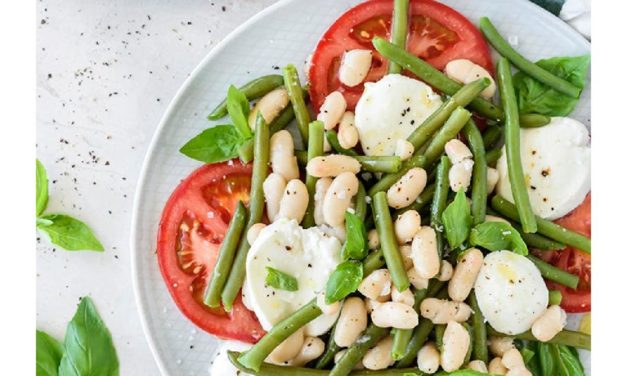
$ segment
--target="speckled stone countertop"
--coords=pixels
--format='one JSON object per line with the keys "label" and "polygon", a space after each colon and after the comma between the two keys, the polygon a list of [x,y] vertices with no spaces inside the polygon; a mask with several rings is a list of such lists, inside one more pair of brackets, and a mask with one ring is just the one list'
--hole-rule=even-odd
{"label": "speckled stone countertop", "polygon": [[105,252],[68,252],[52,247],[43,239],[37,239],[37,327],[61,339],[81,296],[91,295],[113,336],[121,366],[120,375],[159,375],[142,331],[132,289],[129,247],[131,211],[138,175],[151,137],[169,102],[192,70],[213,47],[238,25],[276,0],[184,0],[112,0],[108,1],[40,0],[37,6],[37,155],[47,168],[50,182],[49,212],[67,213],[88,223],[106,248]]}

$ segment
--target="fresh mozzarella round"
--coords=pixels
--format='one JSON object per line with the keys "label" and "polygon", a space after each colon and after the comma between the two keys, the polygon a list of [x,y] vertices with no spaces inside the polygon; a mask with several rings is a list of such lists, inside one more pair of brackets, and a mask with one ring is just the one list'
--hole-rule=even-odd
{"label": "fresh mozzarella round", "polygon": [[234,366],[231,363],[228,358],[228,350],[241,352],[249,349],[252,345],[237,341],[224,341],[217,350],[210,366],[209,375],[232,376],[246,376],[250,374],[246,373],[243,373]]}
{"label": "fresh mozzarella round", "polygon": [[374,83],[366,83],[364,92],[356,106],[355,113],[355,125],[359,132],[359,138],[365,155],[394,155],[398,140],[407,138],[414,130],[420,126],[425,119],[441,106],[442,100],[429,86],[422,82],[399,74],[391,74],[385,76],[380,80]]}
{"label": "fresh mozzarella round", "polygon": [[[246,305],[255,312],[263,328],[268,331],[276,324],[309,302],[325,289],[326,283],[330,275],[341,261],[340,252],[342,243],[336,238],[326,234],[316,227],[302,229],[295,220],[281,219],[263,229],[252,245],[247,256],[246,267],[246,279],[244,290]],[[293,292],[274,288],[265,284],[267,272],[266,267],[271,267],[294,277],[298,282],[298,290]],[[318,336],[328,331],[336,320],[339,312],[332,315],[323,315],[308,324],[305,328],[305,335]]]}
{"label": "fresh mozzarella round", "polygon": [[548,290],[536,266],[527,258],[510,251],[504,250],[489,253],[485,258],[475,283],[475,292],[479,306],[488,323],[496,330],[502,333],[513,335],[529,330],[536,319],[541,316],[548,304]]}
{"label": "fresh mozzarella round", "polygon": [[[583,202],[591,187],[591,154],[589,133],[586,127],[578,121],[564,117],[554,117],[548,125],[542,127],[522,129],[520,135],[522,164],[528,193],[534,213],[542,218],[551,220],[559,218],[570,212]],[[504,149],[502,157],[497,161],[497,168],[500,177],[496,189],[498,194],[513,202],[513,198],[508,175],[507,162]]]}

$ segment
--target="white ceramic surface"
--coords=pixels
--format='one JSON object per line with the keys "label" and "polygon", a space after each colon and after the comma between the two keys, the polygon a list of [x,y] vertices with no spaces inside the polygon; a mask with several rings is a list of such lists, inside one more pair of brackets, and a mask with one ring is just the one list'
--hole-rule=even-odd
{"label": "white ceramic surface", "polygon": [[[213,337],[199,330],[180,313],[174,304],[160,275],[154,250],[158,222],[163,205],[178,182],[201,164],[183,156],[177,151],[187,140],[209,126],[206,116],[213,106],[222,99],[229,83],[241,84],[257,76],[274,72],[274,67],[293,63],[301,67],[322,33],[345,10],[361,1],[356,0],[286,0],[271,6],[244,24],[210,52],[185,83],[170,105],[153,139],[145,161],[136,196],[131,239],[135,289],[145,332],[160,369],[164,375],[206,375],[217,342]],[[521,0],[447,0],[443,2],[453,7],[475,22],[483,15],[489,16],[501,32],[527,57],[533,60],[552,56],[589,53],[589,43],[563,22],[529,2]],[[571,116],[589,125],[590,90],[588,85],[576,110]]]}

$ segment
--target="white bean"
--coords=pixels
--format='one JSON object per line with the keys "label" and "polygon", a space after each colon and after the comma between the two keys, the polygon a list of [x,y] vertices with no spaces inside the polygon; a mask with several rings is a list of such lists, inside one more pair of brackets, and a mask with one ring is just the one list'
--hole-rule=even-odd
{"label": "white bean", "polygon": [[401,244],[409,243],[420,229],[421,222],[421,218],[419,213],[415,210],[408,210],[397,217],[397,218],[394,222],[394,228],[397,240]]}
{"label": "white bean", "polygon": [[287,183],[285,179],[282,175],[273,172],[267,176],[262,186],[266,203],[266,209],[268,217],[271,222],[275,221],[280,208],[280,202]]}
{"label": "white bean", "polygon": [[407,275],[409,280],[413,287],[419,290],[422,289],[426,289],[428,286],[428,279],[420,277],[416,271],[416,269],[412,267],[412,268],[407,271]]}
{"label": "white bean", "polygon": [[391,352],[393,343],[393,340],[391,336],[387,336],[378,342],[374,347],[367,351],[362,360],[362,362],[365,368],[371,370],[379,370],[387,368],[394,363]]}
{"label": "white bean", "polygon": [[450,185],[451,189],[455,192],[462,190],[465,192],[468,188],[470,186],[474,161],[471,159],[465,159],[459,163],[455,164],[450,168],[449,173],[449,177]]}
{"label": "white bean", "polygon": [[316,181],[314,199],[314,220],[316,225],[319,226],[325,223],[324,219],[323,210],[323,204],[326,193],[332,182],[332,178],[326,177],[324,178],[320,178]]}
{"label": "white bean", "polygon": [[483,255],[481,251],[475,248],[472,248],[465,251],[459,260],[448,286],[448,292],[451,299],[455,301],[464,301],[468,296],[473,287],[478,274],[483,262]]}
{"label": "white bean", "polygon": [[411,307],[413,307],[415,300],[414,294],[412,293],[411,289],[406,289],[402,292],[398,291],[394,285],[392,288],[391,298],[393,302],[401,303]]}
{"label": "white bean", "polygon": [[381,297],[391,293],[391,278],[388,269],[378,269],[369,274],[366,278],[363,279],[358,288],[358,290],[361,294],[370,299],[377,300]]}
{"label": "white bean", "polygon": [[434,277],[438,274],[440,266],[440,260],[437,248],[437,242],[435,230],[428,226],[422,226],[415,236],[412,242],[412,258],[414,267],[419,276],[423,278],[429,279]]}
{"label": "white bean", "polygon": [[340,120],[337,135],[339,144],[345,149],[350,149],[356,146],[359,141],[359,134],[357,129],[354,125],[355,120],[355,116],[353,112],[348,111],[343,114]]}
{"label": "white bean", "polygon": [[300,328],[277,346],[268,356],[267,360],[275,364],[281,364],[288,361],[298,355],[303,344],[304,340],[304,332],[303,328]]}
{"label": "white bean", "polygon": [[298,354],[292,359],[288,362],[287,366],[297,367],[301,367],[303,366],[312,360],[316,359],[321,356],[324,351],[325,347],[325,343],[321,339],[317,337],[311,337],[307,336],[309,337],[305,337],[304,342]]}
{"label": "white bean", "polygon": [[358,180],[354,173],[350,172],[344,172],[335,178],[329,188],[325,196],[323,204],[323,214],[325,222],[334,227],[339,226],[343,227],[344,223],[345,212],[350,206],[352,198],[358,191]]}
{"label": "white bean", "polygon": [[323,138],[323,151],[324,153],[328,153],[332,151],[332,147],[328,140],[326,136],[326,131],[325,134]]}
{"label": "white bean", "polygon": [[251,245],[252,245],[259,235],[259,234],[266,226],[266,224],[262,223],[257,223],[253,225],[252,225],[247,232],[247,240],[250,246]]}
{"label": "white bean", "polygon": [[440,365],[440,354],[434,342],[430,341],[423,345],[421,349],[417,352],[417,365],[419,370],[427,374],[431,374],[435,373],[438,369]]}
{"label": "white bean", "polygon": [[519,350],[515,347],[508,350],[503,354],[502,358],[502,362],[505,367],[509,369],[512,369],[519,366],[524,366],[524,361],[522,356]]}
{"label": "white bean", "polygon": [[533,376],[533,374],[523,365],[521,366],[517,366],[508,370],[506,374],[506,376]]}
{"label": "white bean", "polygon": [[320,108],[320,112],[317,116],[317,120],[323,121],[325,130],[330,130],[334,128],[338,123],[341,117],[346,110],[346,101],[341,93],[337,91],[334,91],[327,96],[324,101]]}
{"label": "white bean", "polygon": [[487,170],[487,193],[488,195],[493,192],[499,180],[499,174],[497,169],[490,167]]}
{"label": "white bean", "polygon": [[369,250],[373,250],[378,248],[380,245],[380,241],[377,230],[373,229],[368,232],[368,246]]}
{"label": "white bean", "polygon": [[413,144],[408,141],[404,139],[399,139],[396,144],[395,153],[396,156],[400,157],[401,160],[404,161],[408,160],[412,156],[414,152],[414,148]]}
{"label": "white bean", "polygon": [[419,320],[417,312],[412,307],[405,304],[393,302],[387,302],[380,305],[373,310],[371,314],[372,322],[377,326],[383,328],[387,328],[391,327],[399,329],[411,329],[417,326]]}
{"label": "white bean", "polygon": [[370,314],[371,314],[373,310],[377,308],[379,306],[384,303],[378,300],[368,299],[365,300],[366,309],[369,315]]}
{"label": "white bean", "polygon": [[490,352],[495,356],[501,357],[509,350],[515,348],[514,343],[514,337],[499,337],[493,336],[489,338],[488,344]]}
{"label": "white bean", "polygon": [[489,374],[498,375],[506,375],[507,371],[507,368],[503,365],[502,360],[500,357],[495,357],[489,362],[488,369]]}
{"label": "white bean", "polygon": [[488,373],[488,369],[485,363],[481,360],[474,360],[469,362],[467,368],[473,370],[484,373]]}
{"label": "white bean", "polygon": [[294,143],[291,135],[287,130],[282,130],[272,135],[270,142],[270,161],[273,172],[282,175],[287,181],[299,178],[299,172],[297,160],[294,154]]}
{"label": "white bean", "polygon": [[337,345],[341,347],[349,347],[360,337],[361,332],[365,330],[368,322],[366,307],[362,299],[355,297],[350,297],[345,300],[335,328],[334,340]]}
{"label": "white bean", "polygon": [[277,218],[282,218],[293,219],[300,223],[304,216],[307,209],[309,198],[307,187],[300,179],[294,179],[289,181],[283,193],[280,203],[279,213],[277,214]]}
{"label": "white bean", "polygon": [[457,370],[463,365],[465,357],[470,345],[470,337],[468,332],[460,323],[451,320],[447,325],[442,340],[441,365],[446,372],[451,372]]}
{"label": "white bean", "polygon": [[532,325],[531,330],[535,338],[542,342],[549,341],[565,327],[567,317],[565,312],[559,305],[554,305],[547,308],[544,312]]}
{"label": "white bean", "polygon": [[411,169],[406,173],[393,185],[387,190],[387,197],[389,206],[398,209],[408,206],[414,202],[422,192],[427,182],[427,174],[425,170],[418,167],[416,167]]}
{"label": "white bean", "polygon": [[325,297],[325,292],[323,291],[316,296],[316,305],[320,308],[324,315],[333,315],[337,313],[340,309],[342,304],[338,301],[335,302],[330,304],[326,304]]}
{"label": "white bean", "polygon": [[341,83],[349,87],[353,87],[359,85],[366,77],[370,69],[373,55],[371,50],[361,49],[353,49],[345,52],[342,59],[339,70],[339,79]]}
{"label": "white bean", "polygon": [[496,89],[496,84],[488,71],[479,65],[472,62],[472,61],[465,59],[457,59],[449,62],[444,69],[444,73],[450,78],[462,84],[467,84],[481,78],[486,78],[490,79],[490,85],[479,94],[485,98],[490,98],[494,96]]}
{"label": "white bean", "polygon": [[250,112],[248,118],[248,123],[251,129],[255,129],[257,114],[260,111],[266,123],[270,124],[289,103],[289,99],[286,88],[281,87],[276,89],[275,89],[265,95],[258,101]]}
{"label": "white bean", "polygon": [[350,156],[338,154],[331,154],[333,155],[321,156],[316,157],[309,161],[306,167],[307,173],[312,176],[320,178],[323,177],[336,177],[345,172],[351,172],[355,174],[359,172],[361,167],[360,163],[354,158]]}
{"label": "white bean", "polygon": [[412,253],[412,250],[411,245],[400,245],[399,249],[405,270],[409,270],[413,268],[413,261],[411,257]]}
{"label": "white bean", "polygon": [[430,320],[435,324],[445,324],[452,321],[459,322],[464,322],[468,320],[473,312],[470,306],[465,303],[433,298],[426,298],[421,302],[420,309],[420,315]]}
{"label": "white bean", "polygon": [[442,260],[440,265],[440,269],[439,273],[437,277],[438,280],[444,282],[448,281],[452,278],[454,270],[452,265],[446,260]]}
{"label": "white bean", "polygon": [[473,156],[469,148],[461,141],[457,139],[452,139],[445,144],[445,151],[450,160],[453,165],[461,162],[466,159],[472,159]]}

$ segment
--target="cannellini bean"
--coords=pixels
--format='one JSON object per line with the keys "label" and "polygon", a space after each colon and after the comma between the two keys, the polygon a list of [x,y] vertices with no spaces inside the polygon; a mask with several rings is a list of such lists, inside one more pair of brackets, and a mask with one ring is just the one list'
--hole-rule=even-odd
{"label": "cannellini bean", "polygon": [[457,139],[452,139],[445,144],[445,152],[451,161],[452,164],[456,164],[461,162],[466,159],[472,159],[473,156],[469,148],[461,141]]}
{"label": "cannellini bean", "polygon": [[293,139],[290,133],[284,129],[272,135],[270,142],[270,161],[273,172],[282,175],[287,181],[299,178],[299,172],[297,160],[294,154],[294,146]]}
{"label": "cannellini bean", "polygon": [[350,206],[352,198],[358,191],[358,180],[354,173],[350,172],[344,172],[336,177],[332,182],[325,196],[323,204],[323,214],[325,222],[334,227],[339,226],[343,227],[344,223],[345,212]]}
{"label": "cannellini bean", "polygon": [[316,296],[316,303],[317,305],[321,310],[324,315],[333,315],[339,311],[341,307],[341,303],[338,301],[335,302],[330,304],[326,304],[325,297],[325,292],[323,291]]}
{"label": "cannellini bean", "polygon": [[[334,359],[334,363],[336,363],[337,364],[347,351],[348,350],[344,349],[335,354]],[[360,360],[353,368],[353,370],[360,370],[364,369],[364,367],[362,361]]]}
{"label": "cannellini bean", "polygon": [[474,361],[469,362],[467,368],[473,370],[484,373],[488,373],[488,369],[485,363],[481,360],[472,360]]}
{"label": "cannellini bean", "polygon": [[434,342],[430,341],[423,345],[422,347],[418,352],[417,357],[417,361],[418,369],[423,372],[427,374],[431,374],[435,373],[438,369],[440,365],[440,354]]}
{"label": "cannellini bean", "polygon": [[446,324],[451,321],[460,322],[464,322],[469,319],[472,313],[470,306],[465,303],[433,298],[426,298],[421,302],[420,309],[420,314],[424,317],[430,320],[435,324]]}
{"label": "cannellini bean", "polygon": [[320,178],[316,181],[314,199],[314,220],[316,225],[319,226],[325,223],[324,219],[323,210],[323,206],[324,198],[328,189],[332,182],[332,178],[326,177],[324,178]]}
{"label": "cannellini bean", "polygon": [[345,300],[335,328],[334,340],[337,345],[341,347],[350,347],[354,342],[366,328],[368,321],[367,313],[365,305],[362,299],[355,297],[350,297]]}
{"label": "cannellini bean", "polygon": [[364,80],[370,69],[373,55],[371,50],[359,49],[351,50],[345,52],[342,59],[339,70],[339,79],[341,83],[347,86],[352,87],[359,85]]}
{"label": "cannellini bean", "polygon": [[490,337],[488,343],[490,352],[497,357],[501,357],[509,350],[515,348],[514,343],[514,337],[498,337],[494,336]]}
{"label": "cannellini bean", "polygon": [[377,326],[383,328],[411,329],[417,326],[419,320],[417,312],[410,306],[405,304],[394,302],[387,302],[381,304],[372,311],[371,316],[372,322]]}
{"label": "cannellini bean", "polygon": [[500,375],[506,375],[507,371],[507,368],[503,365],[502,360],[500,357],[494,357],[489,363],[488,368],[488,372],[489,374]]}
{"label": "cannellini bean", "polygon": [[455,192],[462,190],[465,192],[468,188],[470,186],[474,161],[471,159],[465,159],[459,163],[452,165],[449,171],[449,177],[450,185],[451,189]]}
{"label": "cannellini bean", "polygon": [[371,250],[377,249],[380,245],[380,241],[377,230],[373,229],[368,232],[368,248]]}
{"label": "cannellini bean", "polygon": [[275,221],[280,208],[280,202],[287,183],[287,182],[283,176],[277,173],[270,173],[265,180],[262,186],[266,203],[266,209],[268,217],[272,223]]}
{"label": "cannellini bean", "polygon": [[346,149],[350,149],[356,146],[359,141],[359,134],[357,129],[354,125],[355,120],[355,116],[353,112],[348,111],[343,114],[340,120],[337,134],[340,145],[341,146]]}
{"label": "cannellini bean", "polygon": [[512,369],[519,366],[524,366],[524,361],[522,356],[519,350],[515,347],[508,350],[503,354],[502,358],[502,362],[505,367],[509,369]]}
{"label": "cannellini bean", "polygon": [[300,179],[294,179],[289,181],[283,193],[280,203],[279,213],[277,214],[277,218],[282,218],[293,219],[300,223],[304,216],[307,209],[309,199],[307,187]]}
{"label": "cannellini bean", "polygon": [[307,173],[312,176],[320,178],[323,177],[336,177],[345,172],[351,172],[355,174],[359,172],[361,167],[360,163],[354,158],[350,156],[338,154],[331,154],[333,155],[321,156],[316,157],[309,161],[306,167]]}
{"label": "cannellini bean", "polygon": [[547,308],[541,316],[532,324],[531,331],[535,338],[542,342],[549,341],[565,327],[567,317],[565,312],[559,305],[554,305]]}
{"label": "cannellini bean", "polygon": [[412,156],[414,152],[414,148],[413,144],[408,141],[404,139],[399,139],[396,144],[395,153],[396,156],[400,157],[401,160],[404,161],[408,160]]}
{"label": "cannellini bean", "polygon": [[371,370],[379,370],[387,368],[394,363],[391,352],[393,343],[393,340],[391,336],[387,336],[378,342],[374,347],[367,351],[362,360],[362,362],[365,368]]}
{"label": "cannellini bean", "polygon": [[303,328],[300,328],[281,343],[268,355],[268,360],[275,364],[281,364],[288,361],[298,355],[303,344],[304,340],[304,332]]}
{"label": "cannellini bean", "polygon": [[418,167],[416,167],[411,169],[406,173],[393,185],[387,190],[387,197],[389,206],[398,209],[405,207],[415,202],[418,197],[425,187],[427,180],[427,174],[425,170]]}
{"label": "cannellini bean", "polygon": [[488,195],[493,192],[499,180],[499,174],[497,169],[490,167],[487,170],[487,193]]}
{"label": "cannellini bean", "polygon": [[508,370],[506,374],[506,376],[533,376],[533,374],[523,365],[521,366],[517,366]]}
{"label": "cannellini bean", "polygon": [[346,110],[346,101],[341,93],[337,91],[334,91],[327,96],[324,101],[320,108],[320,112],[317,116],[317,120],[323,121],[325,130],[330,130],[334,128],[338,123],[341,117]]}
{"label": "cannellini bean", "polygon": [[412,258],[414,267],[419,276],[423,278],[429,279],[434,277],[438,274],[440,266],[440,260],[437,248],[437,242],[435,230],[428,226],[423,226],[415,235],[412,242]]}
{"label": "cannellini bean", "polygon": [[420,277],[417,272],[415,268],[412,268],[407,271],[407,275],[409,280],[413,287],[419,290],[422,289],[426,289],[428,286],[428,279]]}
{"label": "cannellini bean", "polygon": [[483,262],[483,255],[481,251],[475,248],[472,248],[465,251],[459,260],[448,286],[448,292],[451,299],[455,301],[464,301],[468,296],[473,287],[478,274]]}
{"label": "cannellini bean", "polygon": [[391,277],[388,269],[378,269],[369,274],[366,278],[363,279],[358,288],[358,290],[361,294],[370,299],[377,300],[381,297],[391,293]]}
{"label": "cannellini bean", "polygon": [[323,151],[324,153],[328,153],[332,151],[332,147],[328,140],[326,136],[326,132],[325,131],[325,135],[323,138]]}
{"label": "cannellini bean", "polygon": [[490,85],[479,94],[485,98],[490,98],[495,95],[496,87],[494,80],[486,69],[466,59],[457,59],[449,62],[444,69],[444,73],[450,78],[460,83],[467,84],[481,78],[486,78],[490,79]]}
{"label": "cannellini bean", "polygon": [[391,298],[393,302],[401,303],[406,305],[409,306],[413,307],[415,300],[414,294],[412,293],[411,289],[406,289],[402,292],[398,291],[394,285],[392,288]]}
{"label": "cannellini bean", "polygon": [[442,260],[440,265],[440,269],[439,273],[437,277],[438,280],[444,282],[448,281],[452,278],[454,270],[452,265],[451,264],[451,263],[446,260]]}
{"label": "cannellini bean", "polygon": [[394,223],[394,228],[397,240],[401,244],[409,243],[420,229],[421,222],[421,218],[419,213],[415,210],[408,210],[397,217]]}
{"label": "cannellini bean", "polygon": [[248,122],[251,129],[255,129],[257,114],[260,111],[266,123],[270,124],[289,103],[289,99],[286,88],[280,87],[266,94],[258,101],[250,112],[248,118]]}
{"label": "cannellini bean", "polygon": [[371,314],[373,310],[377,308],[379,306],[384,303],[378,300],[370,299],[366,299],[365,301],[366,309],[369,315],[370,314]]}
{"label": "cannellini bean", "polygon": [[305,337],[304,342],[298,354],[294,358],[289,361],[287,365],[295,367],[301,367],[313,360],[321,356],[324,351],[325,347],[325,343],[321,339],[317,337],[311,337],[307,336],[309,337]]}
{"label": "cannellini bean", "polygon": [[399,247],[399,249],[405,270],[413,269],[413,261],[411,257],[412,251],[411,245],[403,245]]}
{"label": "cannellini bean", "polygon": [[500,222],[508,224],[512,224],[509,221],[501,217],[496,216],[487,214],[485,216],[485,221],[488,222]]}
{"label": "cannellini bean", "polygon": [[460,323],[451,320],[447,325],[442,339],[441,364],[442,368],[447,372],[451,372],[457,370],[463,365],[465,357],[470,345],[470,337],[468,332]]}
{"label": "cannellini bean", "polygon": [[247,232],[247,240],[250,246],[251,245],[252,245],[258,236],[262,229],[263,230],[266,226],[266,224],[262,223],[257,223],[253,225],[252,225]]}

